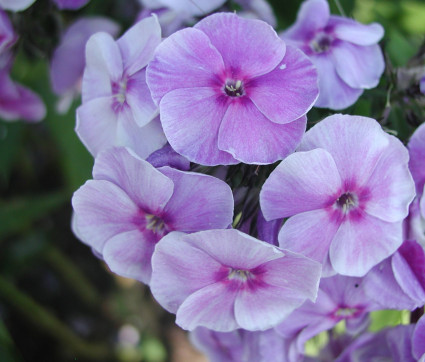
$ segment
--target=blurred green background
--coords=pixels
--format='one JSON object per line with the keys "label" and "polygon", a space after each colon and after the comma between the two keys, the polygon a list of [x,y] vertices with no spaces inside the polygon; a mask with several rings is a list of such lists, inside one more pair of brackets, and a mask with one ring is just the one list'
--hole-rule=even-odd
{"label": "blurred green background", "polygon": [[[115,276],[92,254],[91,250],[76,239],[70,229],[72,210],[70,204],[72,193],[90,177],[93,160],[78,139],[74,131],[76,102],[66,115],[59,115],[55,110],[57,99],[51,92],[48,74],[49,57],[57,44],[59,31],[82,15],[105,15],[121,23],[123,29],[127,29],[134,21],[136,4],[133,0],[91,0],[88,6],[76,12],[61,12],[49,5],[48,0],[39,0],[28,11],[12,16],[21,36],[12,75],[13,79],[32,88],[43,98],[48,110],[46,119],[38,124],[0,122],[0,361],[97,361],[203,361],[202,357],[190,348],[183,332],[174,326],[174,317],[163,311],[153,300],[148,289],[140,283]],[[425,1],[393,0],[340,0],[339,4],[333,0],[329,0],[333,14],[344,14],[364,23],[378,21],[385,27],[386,33],[382,46],[387,57],[388,69],[377,89],[366,91],[357,103],[344,112],[374,117],[390,132],[396,133],[405,143],[417,126],[424,121],[424,106],[404,89],[399,89],[395,75],[398,67],[424,65],[423,50],[425,27]],[[294,22],[301,0],[270,0],[278,19],[279,31]],[[409,313],[386,311],[374,314],[371,328],[376,331],[388,325],[409,322]],[[330,113],[325,110],[312,110],[308,117],[311,124]],[[309,343],[307,349],[313,355],[325,340],[319,336]]]}

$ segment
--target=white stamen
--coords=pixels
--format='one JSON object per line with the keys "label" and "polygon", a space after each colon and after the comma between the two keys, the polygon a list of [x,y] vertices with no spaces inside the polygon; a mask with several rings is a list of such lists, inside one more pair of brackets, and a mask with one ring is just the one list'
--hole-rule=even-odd
{"label": "white stamen", "polygon": [[283,64],[278,68],[282,70],[286,69],[287,65],[286,64]]}

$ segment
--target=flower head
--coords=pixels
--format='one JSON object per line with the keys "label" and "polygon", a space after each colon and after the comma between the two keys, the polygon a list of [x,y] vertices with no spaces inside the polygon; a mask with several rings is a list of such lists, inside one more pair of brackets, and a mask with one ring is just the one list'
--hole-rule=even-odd
{"label": "flower head", "polygon": [[310,61],[299,51],[285,44],[268,24],[258,20],[244,19],[229,13],[219,13],[203,19],[194,28],[181,30],[167,38],[157,49],[147,71],[147,81],[154,100],[159,104],[161,121],[168,141],[175,150],[194,162],[207,165],[230,164],[238,162],[268,164],[285,157],[294,150],[304,133],[306,122],[305,115],[318,96],[316,72]]}
{"label": "flower head", "polygon": [[327,0],[306,0],[301,6],[296,23],[280,35],[289,44],[296,46],[309,56],[318,69],[320,97],[314,106],[335,109],[343,109],[353,104],[365,89],[376,87],[385,67],[382,52],[377,44],[384,34],[382,26],[376,23],[364,25],[350,19],[330,14],[329,6]]}

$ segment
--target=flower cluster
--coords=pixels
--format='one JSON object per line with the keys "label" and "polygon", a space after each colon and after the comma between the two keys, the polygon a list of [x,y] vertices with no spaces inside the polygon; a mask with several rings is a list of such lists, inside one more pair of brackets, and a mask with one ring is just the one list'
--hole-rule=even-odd
{"label": "flower cluster", "polygon": [[[225,0],[200,1],[141,0],[143,8],[136,23],[116,40],[120,26],[105,18],[81,18],[67,29],[51,60],[51,78],[54,92],[61,97],[59,108],[63,112],[81,91],[82,103],[76,111],[76,133],[95,159],[92,178],[77,190],[72,198],[74,232],[115,273],[147,284],[158,304],[176,316],[176,324],[190,332],[193,343],[214,361],[302,361],[307,340],[345,321],[345,335],[333,336],[322,352],[324,358],[341,361],[400,357],[404,362],[424,358],[425,316],[411,324],[369,334],[370,312],[383,309],[414,310],[425,305],[425,124],[416,129],[407,147],[372,117],[328,113],[316,124],[307,123],[312,107],[342,110],[355,103],[365,89],[377,87],[386,65],[379,43],[385,33],[382,26],[376,23],[364,25],[346,17],[331,15],[327,0],[306,0],[301,6],[296,23],[278,35],[272,10],[264,0],[236,1],[242,9],[239,13],[229,12]],[[0,10],[0,63],[1,86],[0,113],[1,118],[36,120],[43,118],[44,108],[35,94],[9,80],[10,48],[17,39],[5,11]],[[29,6],[33,1],[0,2],[2,8],[16,12]],[[89,1],[55,1],[59,8],[77,9]]]}

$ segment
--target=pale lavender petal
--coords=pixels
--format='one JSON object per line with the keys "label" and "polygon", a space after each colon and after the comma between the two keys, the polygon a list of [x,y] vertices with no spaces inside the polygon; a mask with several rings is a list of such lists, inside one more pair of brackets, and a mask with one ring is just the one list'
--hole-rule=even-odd
{"label": "pale lavender petal", "polygon": [[298,150],[303,151],[319,148],[324,148],[331,154],[336,164],[342,180],[347,184],[352,186],[367,181],[385,149],[388,147],[389,139],[379,124],[373,119],[364,117],[347,115],[336,114],[326,118],[317,124],[306,133]]}
{"label": "pale lavender petal", "polygon": [[20,11],[25,10],[35,2],[35,0],[0,0],[0,7],[4,9],[5,10],[10,10],[16,12]]}
{"label": "pale lavender petal", "polygon": [[131,76],[146,66],[153,56],[155,50],[161,41],[161,28],[156,16],[151,16],[138,22],[125,32],[117,41],[122,56],[124,69],[127,76]]}
{"label": "pale lavender petal", "polygon": [[303,2],[298,13],[296,23],[283,34],[284,38],[303,39],[301,40],[312,38],[314,37],[316,31],[323,29],[328,23],[330,15],[330,11],[328,3],[326,0],[309,0]]}
{"label": "pale lavender petal", "polygon": [[82,104],[77,110],[76,132],[83,143],[93,156],[96,156],[100,151],[116,144],[116,136],[118,120],[117,116],[112,108],[113,100],[111,97],[101,97]]}
{"label": "pale lavender petal", "polygon": [[102,253],[105,242],[112,237],[121,233],[137,229],[136,221],[139,210],[137,206],[122,189],[110,182],[102,180],[89,180],[75,192],[72,201],[73,207],[76,214],[76,225],[79,235],[84,243],[88,244],[98,252]]}
{"label": "pale lavender petal", "polygon": [[146,70],[144,69],[135,74],[128,80],[125,97],[127,103],[131,109],[135,121],[138,126],[142,127],[149,123],[158,113],[158,108],[153,101],[148,87],[146,81]]}
{"label": "pale lavender petal", "polygon": [[76,10],[86,5],[90,0],[54,0],[54,1],[60,10],[61,9]]}
{"label": "pale lavender petal", "polygon": [[415,131],[410,140],[408,144],[409,154],[410,154],[409,167],[416,185],[416,190],[419,196],[423,192],[425,181],[425,169],[424,165],[425,155],[425,122]]}
{"label": "pale lavender petal", "polygon": [[237,294],[237,290],[232,290],[224,283],[214,283],[203,288],[190,295],[182,304],[178,310],[176,316],[176,324],[187,330],[193,330],[197,327],[202,326],[221,332],[228,332],[236,329],[239,327],[234,314],[234,310],[235,298]]}
{"label": "pale lavender petal", "polygon": [[107,264],[111,271],[121,276],[138,280],[148,285],[152,274],[151,259],[155,246],[156,238],[149,238],[149,233],[143,233],[139,230],[133,230],[116,235],[107,241],[103,249],[102,254],[103,258]]}
{"label": "pale lavender petal", "polygon": [[278,234],[282,225],[283,220],[279,218],[275,220],[270,221],[266,221],[263,214],[261,210],[259,210],[257,220],[257,226],[258,238],[263,241],[265,241],[273,245],[278,246]]}
{"label": "pale lavender petal", "polygon": [[50,66],[50,76],[54,93],[61,95],[70,90],[77,87],[78,82],[82,79],[85,63],[85,46],[90,36],[98,32],[105,32],[115,36],[119,31],[119,25],[110,19],[101,17],[89,17],[85,18],[81,18],[76,21],[67,29],[62,38],[59,46],[55,49]]}
{"label": "pale lavender petal", "polygon": [[202,239],[202,250],[210,256],[224,265],[237,269],[249,270],[274,259],[282,258],[284,254],[281,250],[267,243],[258,240],[237,230],[232,229],[230,230],[216,230],[204,231],[199,233],[187,235],[185,240],[196,248]]}
{"label": "pale lavender petal", "polygon": [[180,306],[188,296],[200,289],[217,281],[217,277],[222,267],[222,265],[199,248],[194,247],[183,240],[185,234],[177,232],[171,232],[158,242],[152,257],[152,271],[151,287],[152,293],[156,300],[169,312],[176,313]]}
{"label": "pale lavender petal", "polygon": [[156,168],[167,166],[184,171],[188,171],[190,168],[190,162],[184,157],[173,150],[171,146],[167,143],[164,147],[152,153],[146,160],[150,163]]}
{"label": "pale lavender petal", "polygon": [[376,218],[360,211],[353,212],[347,217],[346,217],[337,232],[330,247],[330,257],[333,268],[340,274],[351,276],[363,276],[373,267],[396,251],[402,243],[402,222],[389,223]]}
{"label": "pale lavender petal", "polygon": [[177,12],[184,13],[192,15],[200,16],[200,15],[204,16],[216,9],[222,5],[227,1],[225,0],[199,0],[193,1],[189,0],[161,0],[161,4],[172,9]]}
{"label": "pale lavender petal", "polygon": [[[208,37],[212,44],[218,51],[222,55],[226,69],[231,70],[231,74],[226,75],[235,79],[242,79],[250,78],[269,73],[279,65],[285,54],[285,44],[278,36],[271,26],[262,21],[251,19],[243,19],[232,13],[221,13],[214,14],[200,21],[195,27],[205,33]],[[226,29],[226,35],[223,37],[223,29]],[[267,54],[267,56],[257,56],[260,54]]]}
{"label": "pale lavender petal", "polygon": [[379,42],[382,38],[384,34],[384,28],[380,24],[376,23],[369,24],[367,25],[359,23],[353,19],[336,16],[331,16],[329,20],[328,26],[332,27],[332,31],[338,39],[359,45],[364,46],[368,46],[373,45]]}
{"label": "pale lavender petal", "polygon": [[381,305],[383,309],[396,309],[400,310],[404,309],[413,310],[416,308],[416,303],[404,293],[394,276],[390,257],[376,266],[366,274],[362,283],[366,293],[367,297]]}
{"label": "pale lavender petal", "polygon": [[93,170],[93,177],[98,180],[106,180],[113,183],[125,191],[134,203],[143,208],[147,212],[155,214],[163,210],[163,209],[173,194],[174,190],[173,180],[164,175],[147,162],[138,157],[125,148],[121,148],[113,147],[99,154],[96,158]]}
{"label": "pale lavender petal", "polygon": [[384,58],[381,50],[378,45],[360,46],[346,42],[342,42],[333,46],[331,51],[332,57],[335,63],[336,70],[339,76],[350,86],[354,88],[372,88],[376,87],[385,68]]}
{"label": "pale lavender petal", "polygon": [[224,66],[222,58],[218,51],[212,46],[210,40],[202,31],[191,28],[179,31],[163,41],[156,49],[154,58],[149,64],[147,70],[147,83],[151,91],[152,97],[157,104],[166,93],[176,89],[187,88],[193,88],[192,92],[196,97],[197,87],[209,87],[215,84],[221,83],[218,75],[224,72]]}
{"label": "pale lavender petal", "polygon": [[112,83],[121,81],[123,73],[123,64],[119,48],[110,34],[100,32],[91,36],[86,45],[86,65],[83,76],[82,95],[83,103],[96,98],[108,96],[112,95]]}
{"label": "pale lavender petal", "polygon": [[[329,247],[338,229],[341,222],[338,213],[334,213],[332,209],[319,209],[298,214],[288,219],[284,224],[279,234],[279,247],[290,250],[294,252],[299,253],[323,264],[328,264],[328,257]],[[325,276],[331,274],[332,267],[324,265]]]}
{"label": "pale lavender petal", "polygon": [[236,298],[235,305],[235,314],[238,324],[243,328],[249,330],[264,330],[275,326],[279,323],[298,307],[303,304],[306,299],[316,300],[317,293],[321,272],[320,264],[296,254],[285,251],[285,257],[267,262],[261,266],[261,277],[265,285],[258,289],[252,288],[244,288],[240,290]]}
{"label": "pale lavender petal", "polygon": [[17,41],[18,37],[15,33],[11,22],[6,12],[3,11],[0,6],[0,54],[1,54],[7,50]]}
{"label": "pale lavender petal", "polygon": [[416,302],[416,307],[422,307],[425,303],[425,256],[423,248],[415,241],[405,241],[398,251],[398,252],[393,255],[391,262],[395,278],[404,292]]}
{"label": "pale lavender petal", "polygon": [[115,145],[128,147],[134,151],[139,157],[145,159],[153,152],[160,149],[166,144],[167,140],[163,131],[160,121],[158,117],[148,123],[144,127],[139,127],[136,123],[130,108],[128,106],[118,114],[118,123],[116,132],[117,136],[116,142],[113,144]]}
{"label": "pale lavender petal", "polygon": [[419,359],[425,355],[425,317],[422,316],[417,323],[414,330],[412,338],[412,351],[415,358]]}
{"label": "pale lavender petal", "polygon": [[288,46],[284,57],[280,64],[272,71],[266,74],[247,82],[246,87],[247,96],[251,99],[259,110],[271,121],[280,124],[288,123],[297,119],[306,114],[313,105],[319,95],[317,84],[317,72],[311,61],[299,50],[291,46]]}
{"label": "pale lavender petal", "polygon": [[388,135],[390,143],[387,150],[383,153],[372,174],[366,183],[367,197],[364,208],[365,212],[384,221],[393,222],[399,221],[407,217],[409,210],[409,205],[415,196],[415,186],[408,168],[409,155],[406,148],[398,139],[393,136]]}
{"label": "pale lavender petal", "polygon": [[223,96],[217,95],[214,89],[206,88],[187,88],[185,89],[177,89],[166,94],[163,98],[160,105],[160,116],[164,131],[171,146],[179,153],[186,157],[191,161],[205,165],[232,164],[239,163],[229,153],[219,150],[218,145],[218,135],[220,124],[227,108],[227,99]]}
{"label": "pale lavender petal", "polygon": [[334,161],[331,155],[325,149],[317,149],[307,152],[297,152],[285,158],[270,175],[264,184],[260,196],[260,203],[262,211],[266,219],[269,220],[288,217],[303,212],[325,208],[332,205],[337,198],[342,186],[341,179]]}
{"label": "pale lavender petal", "polygon": [[232,192],[229,186],[224,182],[214,177],[201,174],[185,172],[173,169],[169,167],[164,167],[158,170],[171,179],[174,185],[174,192],[164,210],[164,220],[169,228],[189,233],[203,230],[227,228],[232,222],[234,205]]}
{"label": "pale lavender petal", "polygon": [[284,124],[278,124],[270,121],[259,111],[248,97],[242,97],[230,103],[219,130],[218,141],[218,148],[229,153],[236,159],[245,163],[254,164],[269,164],[281,159],[285,158],[288,154],[292,153],[300,142],[305,130],[306,122],[306,118],[302,117],[290,123]]}
{"label": "pale lavender petal", "polygon": [[354,104],[363,92],[363,89],[350,87],[342,80],[336,72],[335,66],[327,54],[318,54],[310,57],[317,68],[319,80],[319,97],[314,107],[329,108],[335,110],[339,110],[344,109]]}
{"label": "pale lavender petal", "polygon": [[247,14],[264,21],[271,25],[274,29],[277,25],[277,21],[273,9],[269,3],[265,0],[236,0],[235,2],[239,3],[243,8]]}

